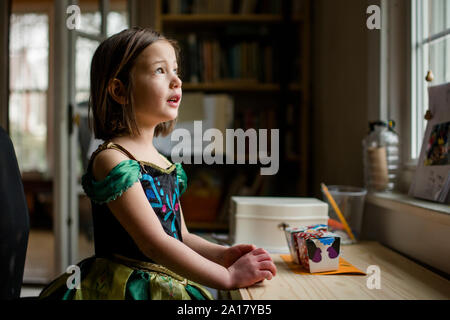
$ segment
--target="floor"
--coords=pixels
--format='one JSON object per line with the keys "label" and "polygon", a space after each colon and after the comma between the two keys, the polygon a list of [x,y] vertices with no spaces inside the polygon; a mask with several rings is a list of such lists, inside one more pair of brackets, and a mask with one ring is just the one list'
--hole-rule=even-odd
{"label": "floor", "polygon": [[[49,283],[53,278],[57,276],[54,271],[54,236],[52,230],[38,229],[31,229],[29,235],[28,245],[24,271],[23,282],[21,293],[21,297],[37,296],[45,284]],[[79,238],[79,252],[80,260],[94,254],[93,243],[82,233]]]}
{"label": "floor", "polygon": [[28,297],[38,297],[40,293],[43,288],[43,286],[33,285],[23,285],[21,289],[21,293],[20,296],[21,298]]}

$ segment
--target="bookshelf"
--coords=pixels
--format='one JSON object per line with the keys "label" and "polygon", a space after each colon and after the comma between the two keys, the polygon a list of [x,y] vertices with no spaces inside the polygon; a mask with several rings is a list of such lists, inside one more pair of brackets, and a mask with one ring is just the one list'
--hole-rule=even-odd
{"label": "bookshelf", "polygon": [[[217,176],[225,181],[220,187],[222,191],[220,208],[215,216],[203,220],[189,219],[190,214],[183,204],[183,210],[188,226],[195,229],[222,230],[227,226],[227,195],[239,190],[237,181],[246,181],[244,194],[274,196],[309,196],[310,104],[310,0],[153,0],[152,26],[170,38],[176,39],[180,45],[182,53],[180,66],[184,94],[199,92],[206,95],[227,94],[234,100],[234,121],[231,128],[255,128],[280,129],[280,169],[277,175],[258,185],[260,178],[243,178],[239,171],[255,172],[255,165],[223,166],[218,165],[208,166],[208,170],[215,170]],[[197,166],[184,165],[188,178],[195,179]]]}

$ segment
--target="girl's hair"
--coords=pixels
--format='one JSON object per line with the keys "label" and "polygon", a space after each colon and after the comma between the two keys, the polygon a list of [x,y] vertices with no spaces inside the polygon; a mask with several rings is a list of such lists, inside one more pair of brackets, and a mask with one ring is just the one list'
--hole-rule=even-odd
{"label": "girl's hair", "polygon": [[[108,140],[118,136],[131,135],[138,135],[139,131],[137,125],[134,110],[132,95],[133,84],[130,74],[136,59],[141,52],[147,47],[158,40],[164,40],[169,42],[174,48],[178,61],[180,49],[177,43],[173,40],[166,38],[156,31],[146,28],[134,27],[122,31],[108,38],[102,42],[96,50],[92,59],[90,75],[91,79],[89,107],[93,112],[93,126],[95,138],[104,140]],[[123,106],[115,100],[108,92],[108,85],[112,79],[119,79],[124,85],[126,92],[126,102]],[[176,123],[176,119],[158,124],[155,129],[155,137],[159,135],[166,136],[172,131]]]}

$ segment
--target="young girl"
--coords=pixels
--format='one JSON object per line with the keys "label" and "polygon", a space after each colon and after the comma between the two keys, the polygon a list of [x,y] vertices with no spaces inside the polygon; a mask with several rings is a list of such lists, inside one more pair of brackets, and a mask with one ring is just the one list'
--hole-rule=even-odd
{"label": "young girl", "polygon": [[207,241],[189,232],[185,224],[179,199],[186,188],[187,179],[180,163],[172,164],[153,147],[153,137],[170,133],[174,126],[181,100],[181,81],[177,72],[178,50],[176,43],[149,29],[133,28],[116,34],[102,42],[94,54],[91,67],[91,89],[90,106],[93,112],[93,125],[95,137],[106,141],[92,154],[87,171],[82,180],[84,191],[91,198],[94,227],[95,255],[80,262],[81,282],[78,289],[66,284],[70,274],[63,274],[47,286],[41,293],[40,298],[69,299],[212,299],[211,293],[201,285],[224,290],[250,286],[265,279],[270,280],[276,273],[276,268],[268,253],[263,249],[250,245],[220,246]]}

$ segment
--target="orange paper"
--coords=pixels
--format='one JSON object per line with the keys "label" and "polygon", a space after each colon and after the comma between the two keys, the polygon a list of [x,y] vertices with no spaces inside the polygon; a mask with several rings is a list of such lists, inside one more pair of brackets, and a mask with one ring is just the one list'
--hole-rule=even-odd
{"label": "orange paper", "polygon": [[280,254],[281,257],[289,267],[294,274],[311,275],[334,275],[338,274],[355,275],[366,275],[366,274],[351,264],[341,257],[339,257],[339,268],[338,270],[323,272],[311,273],[307,271],[300,265],[295,263],[292,258],[290,254]]}

